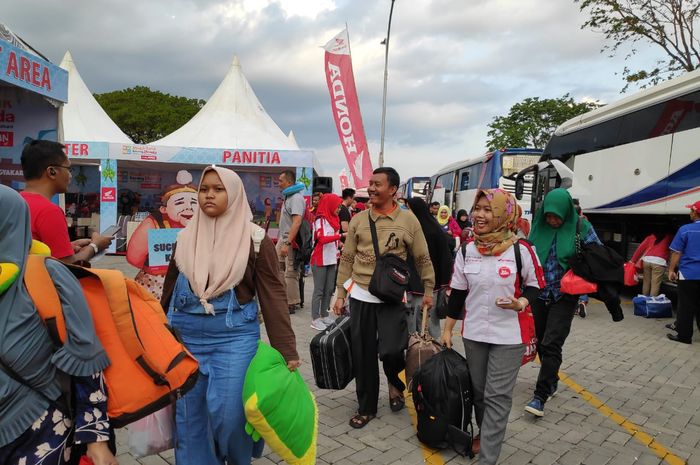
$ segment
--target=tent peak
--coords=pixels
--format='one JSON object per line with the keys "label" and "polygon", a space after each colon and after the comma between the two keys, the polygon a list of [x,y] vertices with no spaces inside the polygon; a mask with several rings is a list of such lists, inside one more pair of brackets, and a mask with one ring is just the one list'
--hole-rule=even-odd
{"label": "tent peak", "polygon": [[65,69],[67,64],[71,62],[74,62],[71,52],[67,50],[64,55],[60,64],[61,67]]}

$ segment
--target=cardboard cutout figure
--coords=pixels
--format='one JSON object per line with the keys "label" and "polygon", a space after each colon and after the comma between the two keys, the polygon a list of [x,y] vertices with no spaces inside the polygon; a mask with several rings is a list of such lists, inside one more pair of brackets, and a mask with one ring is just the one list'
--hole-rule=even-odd
{"label": "cardboard cutout figure", "polygon": [[177,173],[176,183],[167,187],[161,196],[161,206],[144,219],[134,232],[129,241],[127,248],[127,261],[132,265],[141,269],[135,278],[136,281],[150,291],[157,299],[161,298],[165,274],[168,266],[149,266],[148,259],[149,250],[148,243],[148,233],[150,229],[173,228],[184,228],[192,218],[197,207],[197,190],[193,183],[193,177],[188,171],[182,170]]}

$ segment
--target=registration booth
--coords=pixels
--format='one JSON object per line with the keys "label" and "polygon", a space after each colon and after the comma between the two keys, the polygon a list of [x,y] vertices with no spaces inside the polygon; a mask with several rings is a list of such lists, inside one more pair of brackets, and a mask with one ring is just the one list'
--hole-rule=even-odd
{"label": "registration booth", "polygon": [[[229,167],[241,176],[256,223],[271,226],[270,233],[274,237],[278,210],[283,200],[278,185],[278,176],[284,169],[292,169],[307,187],[303,195],[309,199],[318,164],[313,152],[299,149],[292,133],[286,136],[265,111],[242,72],[240,64],[235,57],[225,78],[204,106],[188,123],[164,138],[147,145],[133,144],[114,124],[102,110],[80,78],[71,59],[64,63],[71,74],[71,93],[74,83],[80,82],[82,91],[75,90],[77,110],[73,118],[65,111],[64,123],[68,134],[68,128],[86,128],[81,132],[76,130],[66,137],[66,150],[77,170],[82,170],[81,185],[74,188],[82,193],[82,204],[89,203],[90,209],[97,210],[101,231],[116,223],[123,231],[113,245],[114,251],[124,252],[132,233],[144,219],[162,209],[164,195],[181,185],[197,185],[203,168],[213,164]],[[102,116],[108,120],[99,128],[92,127],[96,121],[102,121]],[[93,222],[96,211],[90,211]]]}

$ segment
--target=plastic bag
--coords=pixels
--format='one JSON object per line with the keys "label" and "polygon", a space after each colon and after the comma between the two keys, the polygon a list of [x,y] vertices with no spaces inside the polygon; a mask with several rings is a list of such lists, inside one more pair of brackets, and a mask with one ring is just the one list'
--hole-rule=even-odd
{"label": "plastic bag", "polygon": [[575,274],[570,268],[562,278],[560,288],[562,293],[573,295],[581,295],[595,293],[598,289],[597,283],[592,283]]}
{"label": "plastic bag", "polygon": [[128,425],[128,445],[131,454],[138,458],[156,454],[167,450],[173,448],[173,409],[172,404],[168,406]]}
{"label": "plastic bag", "polygon": [[635,286],[638,284],[637,271],[634,264],[631,262],[626,262],[624,265],[624,286]]}

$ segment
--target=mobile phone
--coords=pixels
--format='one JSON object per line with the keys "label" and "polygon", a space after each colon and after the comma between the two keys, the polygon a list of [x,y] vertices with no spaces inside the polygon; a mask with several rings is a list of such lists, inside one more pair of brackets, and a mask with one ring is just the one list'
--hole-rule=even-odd
{"label": "mobile phone", "polygon": [[503,297],[499,297],[498,299],[497,297],[496,303],[499,304],[505,305],[511,303],[511,300],[508,298]]}
{"label": "mobile phone", "polygon": [[102,236],[109,236],[113,237],[117,235],[120,231],[121,229],[120,227],[116,225],[111,225],[113,226],[110,226],[101,233]]}

